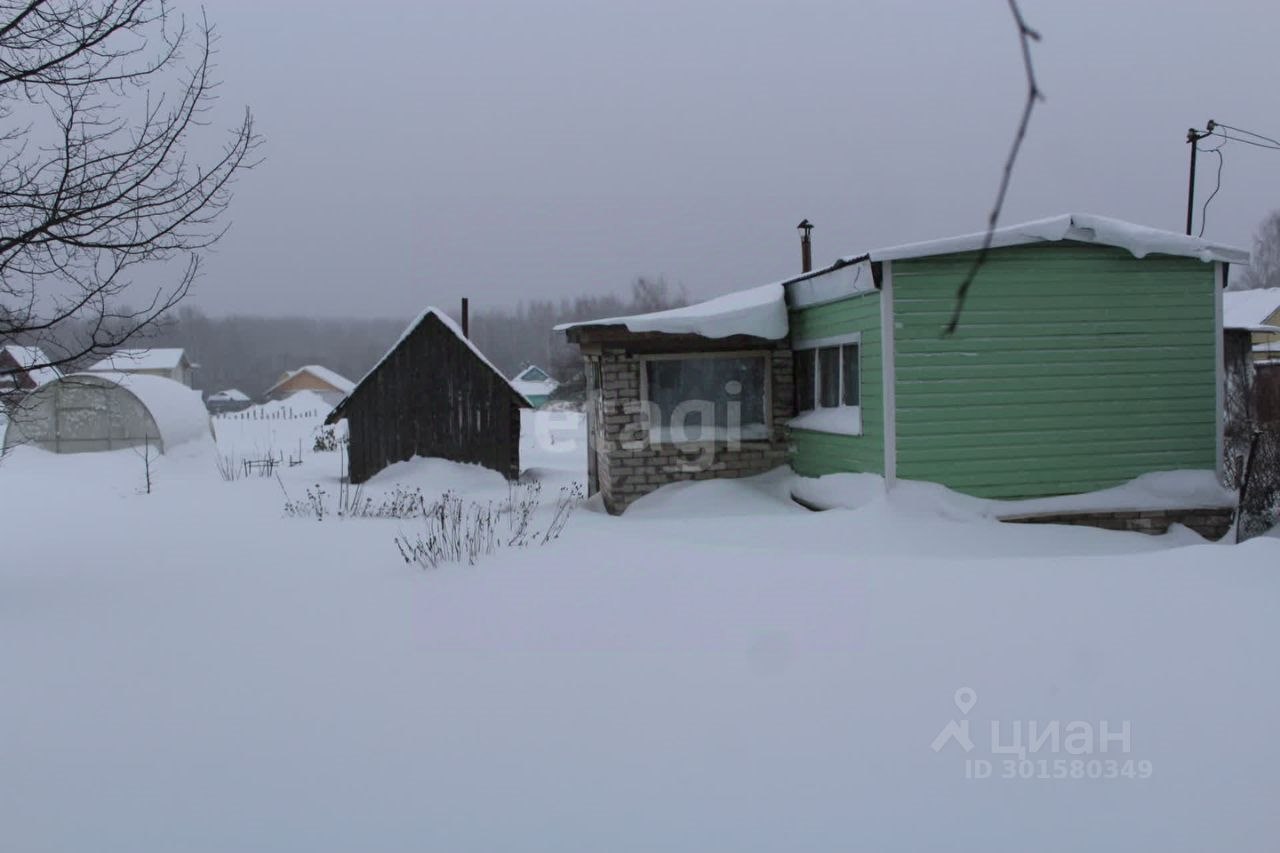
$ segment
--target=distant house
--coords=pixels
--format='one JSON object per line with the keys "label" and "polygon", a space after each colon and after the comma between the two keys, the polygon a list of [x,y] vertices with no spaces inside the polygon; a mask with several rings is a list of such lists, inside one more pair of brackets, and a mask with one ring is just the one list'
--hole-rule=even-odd
{"label": "distant house", "polygon": [[1229,389],[1233,392],[1228,399],[1228,429],[1251,431],[1257,424],[1280,424],[1280,288],[1228,291],[1224,295],[1223,329]]}
{"label": "distant house", "polygon": [[486,466],[513,480],[519,477],[520,410],[531,405],[464,335],[452,319],[437,309],[429,308],[409,325],[399,341],[335,408],[326,420],[327,425],[346,419],[349,433],[348,458],[351,483],[364,482],[388,465],[418,456],[441,458]]}
{"label": "distant house", "polygon": [[182,348],[151,348],[147,349],[125,349],[117,350],[110,355],[89,367],[87,372],[98,373],[119,373],[158,376],[170,379],[189,387],[192,385],[192,373],[196,365],[191,362]]}
{"label": "distant house", "polygon": [[855,472],[933,482],[983,498],[1014,499],[1075,494],[1116,486],[1150,472],[1192,469],[1221,474],[1223,411],[1221,297],[1229,263],[1247,263],[1248,252],[1105,218],[1073,214],[1000,229],[975,280],[954,334],[944,332],[957,306],[957,286],[972,266],[985,236],[977,234],[862,253],[785,281],[675,310],[560,326],[581,348],[587,363],[589,486],[613,513],[668,481],[751,475],[786,462],[802,476]]}
{"label": "distant house", "polygon": [[206,400],[206,406],[211,413],[217,414],[242,411],[252,405],[251,399],[238,389],[227,389],[211,394]]}
{"label": "distant house", "polygon": [[511,380],[513,387],[523,395],[534,408],[543,406],[560,384],[541,368],[535,365],[529,364],[520,370]]}
{"label": "distant house", "polygon": [[63,373],[56,367],[48,366],[49,358],[39,347],[13,345],[0,346],[0,395],[22,394],[31,391],[60,377]]}
{"label": "distant house", "polygon": [[270,387],[263,393],[266,400],[281,400],[301,391],[310,391],[318,394],[330,405],[336,404],[352,392],[356,385],[331,369],[318,365],[306,365],[297,369],[287,371]]}
{"label": "distant house", "polygon": [[1252,334],[1253,358],[1257,361],[1280,361],[1280,287],[1225,292],[1223,296],[1224,328],[1249,330]]}

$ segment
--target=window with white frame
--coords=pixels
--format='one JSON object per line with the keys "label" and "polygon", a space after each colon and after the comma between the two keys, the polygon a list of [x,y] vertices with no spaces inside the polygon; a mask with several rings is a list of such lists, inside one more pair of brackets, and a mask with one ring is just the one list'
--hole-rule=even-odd
{"label": "window with white frame", "polygon": [[797,415],[791,422],[792,428],[856,435],[861,434],[861,386],[860,367],[861,357],[860,334],[839,337],[800,341],[793,345]]}
{"label": "window with white frame", "polygon": [[643,398],[650,410],[650,439],[659,442],[752,441],[767,440],[769,436],[768,419],[768,356],[764,353],[699,354],[645,357],[642,376]]}

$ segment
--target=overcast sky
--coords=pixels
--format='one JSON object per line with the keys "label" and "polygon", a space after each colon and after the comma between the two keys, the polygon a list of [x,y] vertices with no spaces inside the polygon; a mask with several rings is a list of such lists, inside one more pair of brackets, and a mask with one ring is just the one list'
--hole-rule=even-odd
{"label": "overcast sky", "polygon": [[[221,110],[251,105],[265,139],[263,165],[242,179],[229,214],[233,228],[210,259],[193,301],[208,311],[399,317],[467,295],[479,306],[624,289],[637,275],[664,276],[699,298],[774,280],[799,270],[798,221],[812,219],[817,263],[868,248],[981,230],[1019,113],[1024,83],[1016,33],[1005,0],[679,0],[464,0],[394,0],[279,2],[216,0],[207,9],[220,34]],[[1280,5],[1271,0],[1072,0],[1023,0],[1026,19],[1044,35],[1033,56],[1047,99],[1036,112],[1003,219],[1009,223],[1070,211],[1101,213],[1180,231],[1185,217],[1188,127],[1213,120],[1280,137],[1275,35],[1280,29]],[[1247,245],[1261,216],[1280,205],[1280,152],[1227,145],[1221,191],[1209,209],[1206,237]],[[1214,187],[1217,160],[1201,157],[1200,199]]]}

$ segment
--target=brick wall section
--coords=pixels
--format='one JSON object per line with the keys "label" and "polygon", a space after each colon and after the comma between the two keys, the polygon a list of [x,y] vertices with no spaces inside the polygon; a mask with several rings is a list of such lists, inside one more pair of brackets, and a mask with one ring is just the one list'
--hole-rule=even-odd
{"label": "brick wall section", "polygon": [[1234,515],[1233,510],[1224,508],[1190,508],[1174,510],[1099,512],[1064,513],[1045,515],[1006,517],[1002,521],[1016,523],[1081,525],[1108,529],[1141,532],[1155,535],[1165,533],[1171,524],[1177,523],[1192,529],[1209,540],[1218,540],[1230,530]]}
{"label": "brick wall section", "polygon": [[641,399],[641,356],[619,348],[604,347],[599,353],[586,356],[589,370],[598,365],[601,385],[594,402],[597,408],[592,417],[599,487],[607,511],[620,514],[634,500],[666,484],[683,481],[741,477],[759,474],[788,463],[787,421],[793,416],[793,379],[791,350],[784,348],[770,348],[770,370],[771,434],[768,440],[743,442],[735,446],[725,441],[671,445],[650,442]]}

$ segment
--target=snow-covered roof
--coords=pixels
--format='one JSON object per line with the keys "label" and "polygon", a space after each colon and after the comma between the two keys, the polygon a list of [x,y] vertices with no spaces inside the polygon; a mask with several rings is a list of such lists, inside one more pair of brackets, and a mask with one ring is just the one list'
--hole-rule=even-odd
{"label": "snow-covered roof", "polygon": [[341,393],[349,395],[357,384],[330,369],[320,365],[306,365],[295,370],[288,371],[264,393],[269,394],[281,385],[302,373],[306,373],[329,385]]}
{"label": "snow-covered roof", "polygon": [[720,338],[743,335],[773,340],[785,338],[788,333],[788,318],[784,292],[780,282],[733,293],[685,307],[637,315],[560,324],[554,328],[559,332],[574,328],[621,325],[632,332],[653,332],[673,334],[691,334],[709,338]]}
{"label": "snow-covered roof", "polygon": [[57,367],[49,366],[31,368],[36,365],[48,365],[49,360],[47,356],[39,347],[15,345],[9,344],[2,348],[37,386],[41,386],[62,376],[62,372]]}
{"label": "snow-covered roof", "polygon": [[170,378],[144,374],[97,371],[69,374],[58,381],[63,382],[80,381],[116,385],[133,395],[143,404],[151,415],[159,431],[166,452],[176,446],[190,441],[210,439],[212,435],[209,414],[198,392]]}
{"label": "snow-covered roof", "polygon": [[[1125,249],[1139,259],[1153,253],[1196,258],[1206,262],[1217,261],[1241,264],[1249,262],[1248,251],[1203,239],[1131,223],[1122,220],[1089,214],[1065,214],[1053,217],[996,229],[990,245],[995,248],[1044,242],[1071,241],[1111,246]],[[960,236],[894,246],[848,257],[844,262],[867,259],[874,261],[897,260],[980,250],[986,237],[985,231]]]}
{"label": "snow-covered roof", "polygon": [[[827,268],[768,285],[734,293],[686,307],[637,315],[561,324],[555,327],[558,332],[581,327],[622,326],[630,331],[696,335],[711,338],[745,335],[774,340],[784,338],[788,332],[787,306],[783,290],[788,288],[797,307],[825,302],[875,288],[866,262],[896,260],[980,250],[986,238],[985,231],[948,238],[895,246],[846,257]],[[990,244],[993,248],[1065,240],[1121,247],[1140,259],[1152,253],[1191,257],[1207,262],[1248,263],[1249,252],[1209,241],[1090,214],[1067,214],[995,230]]]}
{"label": "snow-covered roof", "polygon": [[250,398],[244,393],[237,389],[227,389],[213,393],[208,397],[209,401],[246,402],[250,401]]}
{"label": "snow-covered roof", "polygon": [[521,394],[527,398],[531,396],[545,396],[554,392],[560,386],[556,380],[549,378],[545,381],[512,379],[510,384]]}
{"label": "snow-covered roof", "polygon": [[536,365],[530,364],[520,370],[511,381],[511,385],[520,393],[526,397],[551,395],[561,384],[553,378],[544,370]]}
{"label": "snow-covered roof", "polygon": [[513,380],[532,381],[545,381],[551,378],[546,371],[534,364],[526,364],[513,378]]}
{"label": "snow-covered roof", "polygon": [[527,407],[533,408],[521,391],[488,359],[462,331],[460,327],[443,311],[430,305],[412,321],[397,340],[377,363],[347,392],[347,396],[335,406],[331,418],[343,407],[358,388],[365,383],[417,328],[429,317],[433,316],[443,324],[456,338],[467,346],[475,356],[505,382],[517,396],[522,404]]}
{"label": "snow-covered roof", "polygon": [[1280,288],[1264,288],[1250,290],[1228,291],[1223,292],[1223,328],[1249,329],[1266,324],[1267,319],[1280,309]]}
{"label": "snow-covered roof", "polygon": [[150,348],[148,349],[120,349],[89,367],[87,372],[127,372],[143,370],[171,370],[177,368],[185,357],[185,351],[181,348]]}

